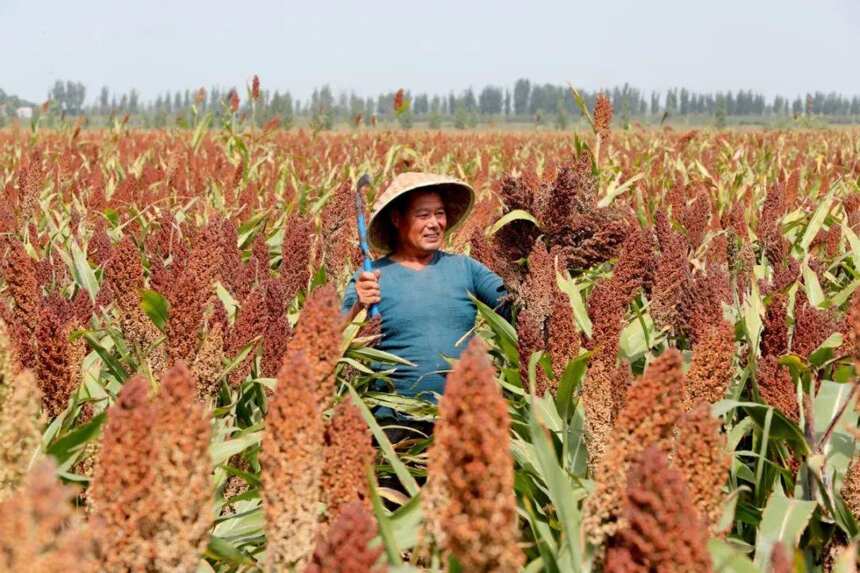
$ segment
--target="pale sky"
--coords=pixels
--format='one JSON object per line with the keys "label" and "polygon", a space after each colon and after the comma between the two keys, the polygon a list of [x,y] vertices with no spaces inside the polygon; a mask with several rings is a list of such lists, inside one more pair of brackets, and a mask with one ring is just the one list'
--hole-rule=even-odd
{"label": "pale sky", "polygon": [[510,86],[520,76],[539,82],[564,83],[568,81],[588,90],[629,83],[645,92],[683,86],[699,91],[751,89],[767,94],[792,96],[817,90],[860,96],[860,0],[602,0],[555,2],[544,0],[427,0],[423,2],[241,0],[0,0],[0,89],[40,103],[56,78],[82,81],[87,87],[87,102],[92,102],[102,85],[121,92],[135,87],[146,101],[163,92],[214,86],[244,86],[255,72],[266,89],[286,90],[303,99],[316,87],[328,82],[336,92],[350,90],[364,96],[405,87],[413,92],[445,93],[492,84]]}

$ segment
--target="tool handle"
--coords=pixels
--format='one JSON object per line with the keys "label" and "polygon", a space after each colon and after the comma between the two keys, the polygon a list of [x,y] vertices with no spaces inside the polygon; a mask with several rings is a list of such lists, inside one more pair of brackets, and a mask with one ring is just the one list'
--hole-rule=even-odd
{"label": "tool handle", "polygon": [[[359,181],[356,190],[356,207],[357,223],[359,238],[359,243],[363,256],[363,270],[368,273],[373,271],[369,248],[367,241],[367,228],[364,216],[363,200],[361,195],[363,187],[369,184],[370,180],[368,175],[365,174]],[[380,312],[377,304],[371,304],[368,310],[370,318],[376,318],[380,317]]]}

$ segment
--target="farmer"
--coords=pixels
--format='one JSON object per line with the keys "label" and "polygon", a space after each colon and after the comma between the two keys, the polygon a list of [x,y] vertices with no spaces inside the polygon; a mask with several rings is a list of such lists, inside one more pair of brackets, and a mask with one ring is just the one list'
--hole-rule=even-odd
{"label": "farmer", "polygon": [[[404,173],[399,175],[375,202],[369,222],[368,241],[372,249],[386,255],[373,261],[373,272],[357,272],[346,289],[342,305],[350,320],[362,309],[376,303],[381,314],[381,338],[376,347],[410,361],[415,367],[398,365],[390,376],[396,394],[433,401],[444,392],[446,371],[451,368],[445,358],[457,358],[468,343],[468,334],[475,324],[476,307],[469,294],[492,308],[500,308],[507,294],[501,278],[479,262],[467,256],[442,251],[446,235],[463,224],[474,202],[474,192],[468,184],[447,176],[425,173]],[[380,419],[401,417],[388,408],[381,408],[375,413]]]}

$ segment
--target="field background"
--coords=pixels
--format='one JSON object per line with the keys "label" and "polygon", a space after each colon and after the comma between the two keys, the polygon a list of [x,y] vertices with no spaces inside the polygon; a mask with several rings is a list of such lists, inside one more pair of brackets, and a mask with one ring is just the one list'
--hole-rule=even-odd
{"label": "field background", "polygon": [[[860,465],[855,464],[857,361],[860,357],[860,238],[860,132],[853,128],[753,129],[620,128],[608,100],[597,106],[581,102],[579,132],[347,129],[332,133],[320,125],[287,131],[250,110],[188,110],[184,128],[138,129],[118,114],[101,130],[52,111],[0,132],[2,271],[0,471],[0,557],[8,570],[24,571],[37,561],[52,572],[74,557],[83,569],[223,571],[288,570],[350,571],[373,570],[552,571],[854,571],[860,507]],[[365,172],[373,178],[368,205],[397,173],[412,170],[446,173],[467,180],[479,193],[475,212],[448,247],[474,256],[504,277],[515,302],[512,322],[481,306],[474,345],[450,376],[456,390],[439,405],[393,396],[372,386],[371,363],[399,361],[374,349],[375,325],[358,323],[342,328],[336,302],[358,261],[353,184]],[[424,420],[438,418],[437,435],[391,444],[368,412],[383,404]]]}

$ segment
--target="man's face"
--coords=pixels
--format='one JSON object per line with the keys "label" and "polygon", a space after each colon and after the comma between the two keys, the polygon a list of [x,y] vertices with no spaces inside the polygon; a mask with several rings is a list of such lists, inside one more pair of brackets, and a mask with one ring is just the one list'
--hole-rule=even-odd
{"label": "man's face", "polygon": [[424,192],[414,192],[410,194],[406,208],[402,214],[395,210],[392,214],[392,221],[397,229],[399,238],[398,247],[421,252],[430,252],[440,249],[443,244],[444,233],[447,225],[446,214],[443,201],[437,192],[428,191]]}

